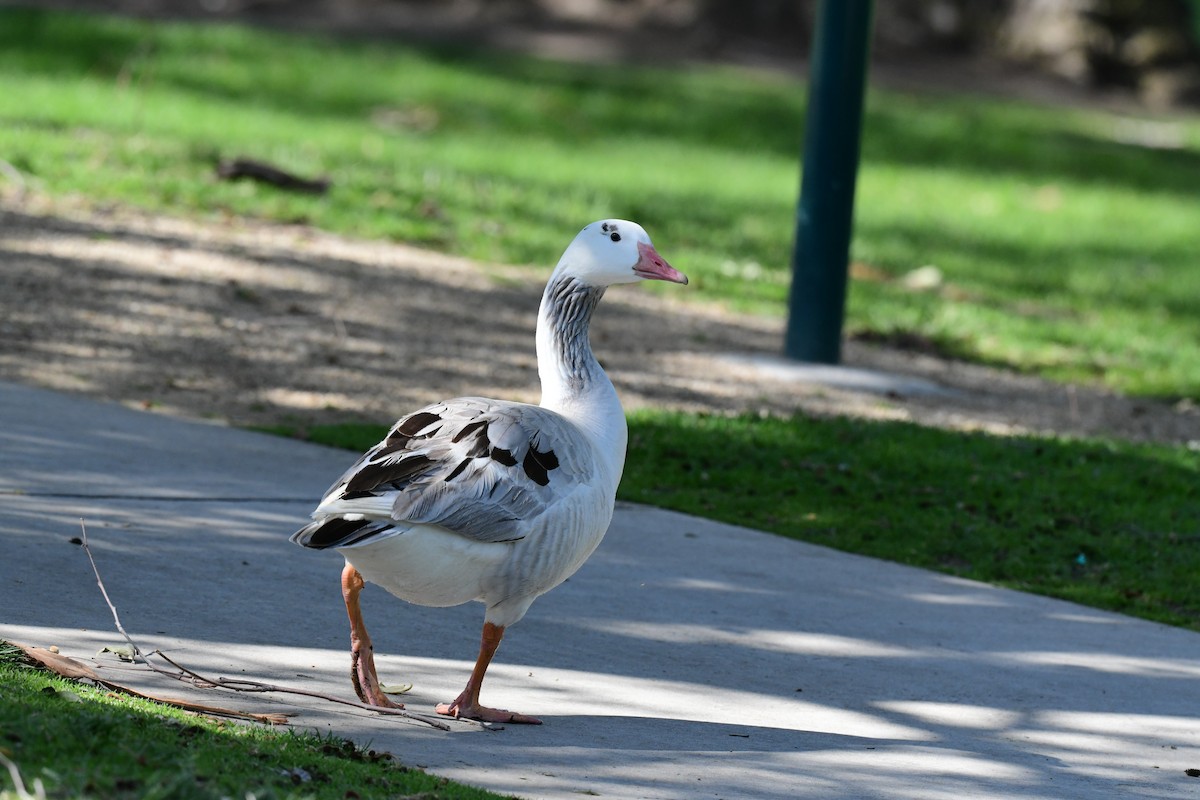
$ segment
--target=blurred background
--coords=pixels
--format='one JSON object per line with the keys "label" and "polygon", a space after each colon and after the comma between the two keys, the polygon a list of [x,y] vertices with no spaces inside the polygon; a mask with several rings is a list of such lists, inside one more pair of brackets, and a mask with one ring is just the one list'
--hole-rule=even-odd
{"label": "blurred background", "polygon": [[[574,59],[630,59],[643,62],[700,59],[781,66],[803,62],[810,44],[817,0],[745,0],[739,3],[716,0],[401,0],[50,0],[29,5],[51,8],[73,8],[182,19],[230,19],[274,26],[488,44]],[[1017,70],[1058,78],[1069,86],[1130,95],[1158,110],[1200,101],[1200,3],[1195,0],[892,0],[876,3],[873,57],[890,68],[924,68],[906,78],[964,87],[984,75],[1002,82]],[[964,63],[973,65],[966,75],[960,72]]]}

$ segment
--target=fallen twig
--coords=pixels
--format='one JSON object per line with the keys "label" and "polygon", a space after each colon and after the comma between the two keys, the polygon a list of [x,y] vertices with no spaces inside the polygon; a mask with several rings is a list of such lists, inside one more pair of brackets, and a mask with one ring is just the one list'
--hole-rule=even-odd
{"label": "fallen twig", "polygon": [[265,183],[287,190],[318,194],[325,194],[331,185],[329,179],[323,178],[313,180],[302,178],[272,165],[246,158],[238,158],[231,160],[224,160],[219,163],[216,171],[219,178],[226,180],[235,180],[241,178],[246,178]]}
{"label": "fallen twig", "polygon": [[155,695],[141,692],[100,678],[99,683],[109,689],[144,699],[173,706],[186,710],[205,714],[241,718],[266,724],[277,725],[288,724],[288,718],[295,715],[291,713],[279,712],[259,713],[230,709],[173,698],[165,698]]}
{"label": "fallen twig", "polygon": [[116,628],[120,632],[132,649],[134,658],[142,657],[140,650],[124,629],[121,623],[115,606],[110,599],[89,546],[85,522],[81,517],[80,521],[81,535],[81,546],[88,558],[97,581],[98,586],[112,614]]}
{"label": "fallen twig", "polygon": [[373,706],[357,701],[348,700],[323,693],[249,680],[241,679],[218,678],[214,679],[203,676],[181,665],[157,649],[152,653],[178,669],[183,674],[174,677],[184,681],[184,676],[191,677],[191,684],[199,688],[224,688],[240,692],[257,693],[278,692],[311,697],[367,710],[382,714],[400,716],[413,719],[443,730],[450,730],[450,726],[442,722],[409,712],[404,709]]}
{"label": "fallen twig", "polygon": [[78,681],[89,681],[112,691],[203,714],[239,718],[267,724],[287,724],[288,713],[258,713],[207,705],[179,699],[163,697],[138,691],[102,677],[86,664],[54,652],[13,641],[7,643],[19,648],[26,657],[58,676]]}
{"label": "fallen twig", "polygon": [[[381,714],[404,717],[446,731],[451,729],[446,723],[401,709],[373,706],[361,702],[347,700],[317,692],[244,679],[208,678],[178,663],[157,649],[147,655],[160,657],[178,671],[167,670],[152,663],[148,656],[144,654],[123,628],[116,608],[108,594],[89,546],[85,523],[80,519],[81,532],[80,545],[87,555],[103,597],[111,612],[116,626],[132,650],[134,659],[161,675],[188,683],[197,688],[220,688],[238,692],[261,693],[284,693],[311,697],[367,710]],[[237,716],[278,724],[286,722],[282,714],[256,714],[191,704],[187,702],[140,695],[149,699],[181,707],[196,706],[188,710],[201,710],[208,709],[208,713]],[[46,651],[39,651],[60,658],[89,671],[87,678],[102,683],[112,689],[139,695],[136,691],[106,681],[85,665]],[[30,656],[42,663],[46,663],[41,656]]]}

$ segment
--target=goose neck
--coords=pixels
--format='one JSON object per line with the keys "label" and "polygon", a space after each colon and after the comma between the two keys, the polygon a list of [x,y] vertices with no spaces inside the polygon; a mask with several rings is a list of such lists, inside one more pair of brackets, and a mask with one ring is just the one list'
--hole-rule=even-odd
{"label": "goose neck", "polygon": [[616,390],[594,355],[589,342],[589,322],[606,288],[592,286],[572,277],[554,276],[546,287],[539,315],[537,330],[537,353],[542,392],[541,405],[570,419],[592,440],[605,460],[606,472],[611,474],[615,486],[622,471],[627,439],[626,421]]}
{"label": "goose neck", "polygon": [[592,351],[589,338],[590,319],[604,292],[604,287],[591,286],[575,278],[555,276],[546,287],[539,314],[537,333],[537,350],[539,371],[543,392],[543,405],[547,405],[547,400],[556,398],[565,401],[584,397],[609,382]]}

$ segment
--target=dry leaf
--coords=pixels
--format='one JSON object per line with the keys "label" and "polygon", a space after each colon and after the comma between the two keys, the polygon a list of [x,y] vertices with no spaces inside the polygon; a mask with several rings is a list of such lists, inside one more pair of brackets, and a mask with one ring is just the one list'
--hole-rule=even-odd
{"label": "dry leaf", "polygon": [[83,663],[57,653],[41,648],[34,647],[10,640],[8,643],[20,649],[30,659],[36,662],[48,670],[63,677],[75,680],[84,679],[99,681],[99,677],[90,667]]}

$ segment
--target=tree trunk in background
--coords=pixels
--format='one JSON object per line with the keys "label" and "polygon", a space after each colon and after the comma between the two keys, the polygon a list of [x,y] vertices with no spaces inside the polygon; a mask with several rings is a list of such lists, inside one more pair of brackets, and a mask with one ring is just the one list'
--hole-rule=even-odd
{"label": "tree trunk in background", "polygon": [[[1104,89],[1134,90],[1146,104],[1159,108],[1200,101],[1200,0],[885,0],[875,6],[874,53],[888,57],[984,52],[1046,71],[1079,84]],[[668,24],[674,19],[686,27],[701,27],[713,55],[733,46],[744,50],[747,43],[778,51],[802,52],[811,37],[815,0],[745,0],[735,3],[724,0],[533,0],[549,16],[573,8],[576,20],[582,14],[636,18],[643,24]]]}
{"label": "tree trunk in background", "polygon": [[1010,0],[994,46],[1006,57],[1038,66],[1076,82],[1103,88],[1123,88],[1135,90],[1146,104],[1160,108],[1200,100],[1200,60],[1192,15],[1197,4],[1182,0]]}

